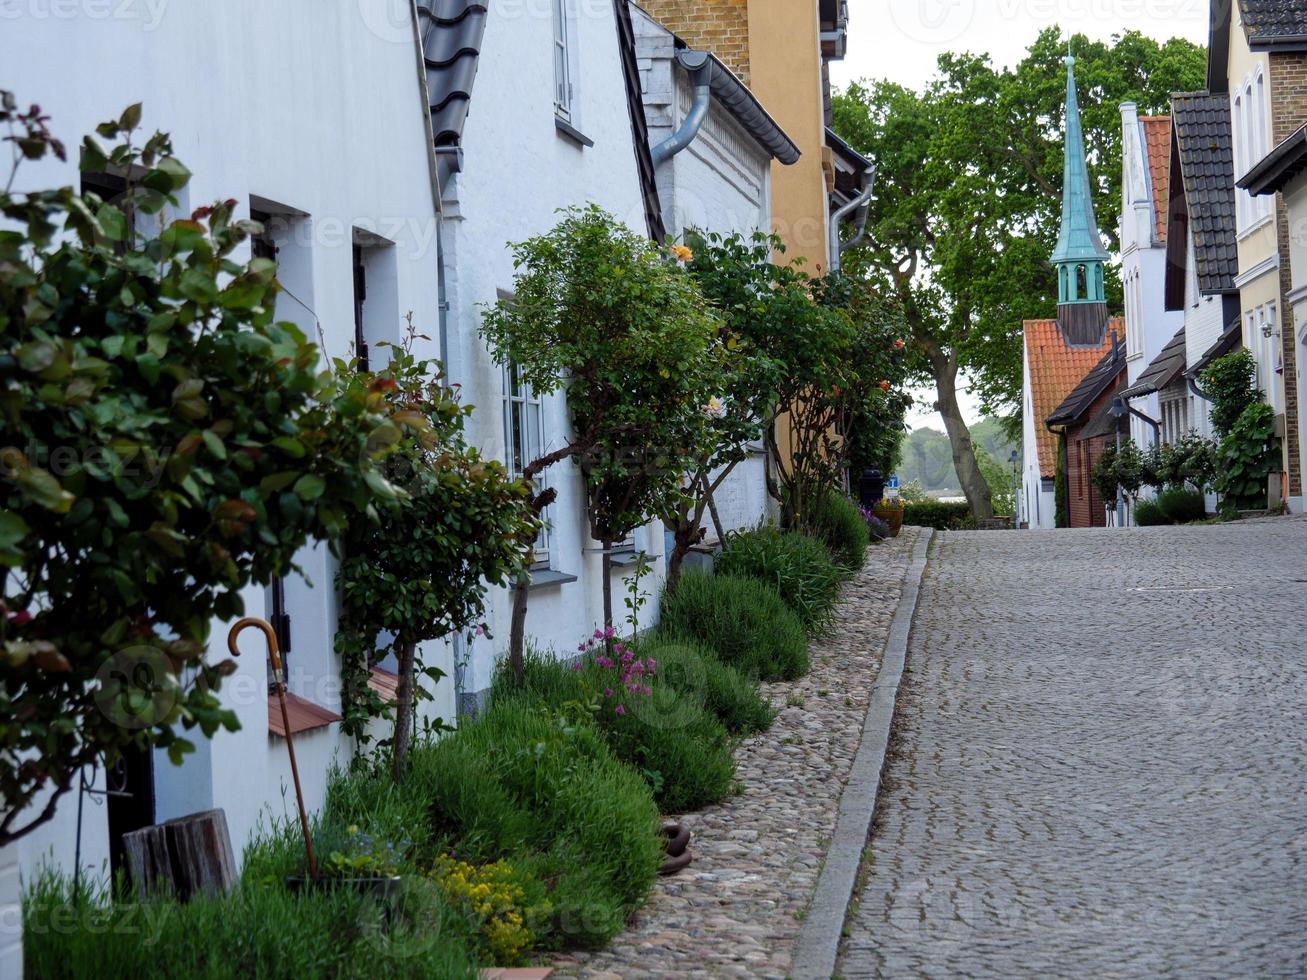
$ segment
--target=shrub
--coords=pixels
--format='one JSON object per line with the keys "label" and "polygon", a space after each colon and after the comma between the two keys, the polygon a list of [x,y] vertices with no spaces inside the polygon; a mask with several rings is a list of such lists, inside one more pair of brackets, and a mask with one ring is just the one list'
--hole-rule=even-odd
{"label": "shrub", "polygon": [[[439,742],[424,742],[412,748],[404,781],[397,784],[386,767],[333,775],[314,837],[325,841],[354,824],[374,837],[406,842],[402,864],[409,872],[433,867],[445,854],[478,865],[509,859],[519,881],[549,883],[529,895],[532,908],[549,901],[548,919],[528,924],[538,947],[599,946],[611,939],[647,894],[662,860],[657,810],[647,785],[636,772],[619,761],[595,726],[577,723],[521,700],[506,699]],[[246,853],[244,879],[257,881],[303,871],[303,856],[297,826],[286,821]],[[468,928],[479,934],[482,924],[474,920]]]}
{"label": "shrub", "polygon": [[939,530],[951,530],[974,529],[975,523],[967,503],[954,503],[931,500],[905,504],[903,524],[933,528]]}
{"label": "shrub", "polygon": [[769,584],[796,614],[809,633],[819,632],[828,625],[838,596],[842,574],[825,545],[815,537],[795,532],[783,532],[769,526],[746,531],[729,533],[725,546],[715,562],[715,570],[720,575],[753,578]]}
{"label": "shrub", "polygon": [[1164,525],[1170,523],[1156,502],[1149,500],[1141,500],[1134,505],[1134,520],[1136,525],[1142,527]]}
{"label": "shrub", "polygon": [[870,541],[869,530],[857,504],[842,494],[831,492],[821,498],[810,514],[811,524],[839,563],[852,573],[862,567]]}
{"label": "shrub", "polygon": [[719,659],[715,653],[697,644],[656,635],[640,645],[641,655],[656,660],[660,678],[689,697],[693,697],[720,720],[730,732],[739,735],[753,734],[768,729],[774,720],[775,712],[759,692],[757,683]]}
{"label": "shrub", "polygon": [[664,593],[661,606],[662,634],[702,643],[726,662],[750,677],[771,680],[794,679],[806,673],[808,666],[807,642],[802,621],[781,599],[773,587],[755,579],[693,570],[685,573],[673,594]]}
{"label": "shrub", "polygon": [[522,952],[534,944],[533,924],[549,918],[553,907],[542,895],[542,886],[538,880],[503,860],[484,865],[474,865],[443,855],[431,869],[430,876],[439,886],[447,900],[461,908],[478,927],[475,940],[482,959],[498,966],[511,966],[522,962]]}
{"label": "shrub", "polygon": [[1212,403],[1210,418],[1217,435],[1223,438],[1232,432],[1236,423],[1245,410],[1262,399],[1263,394],[1256,386],[1256,363],[1251,353],[1245,349],[1214,359],[1201,373],[1199,380],[1203,393]]}
{"label": "shrub", "polygon": [[25,974],[50,980],[98,976],[176,978],[253,976],[289,980],[386,977],[475,978],[477,971],[465,917],[445,902],[434,884],[420,879],[406,879],[399,898],[388,911],[371,898],[345,888],[291,893],[280,884],[264,886],[243,883],[229,895],[213,898],[198,896],[181,905],[172,900],[112,903],[105,888],[82,889],[74,896],[70,881],[48,872],[35,881],[23,901]]}
{"label": "shrub", "polygon": [[1275,433],[1274,409],[1265,403],[1257,402],[1246,407],[1221,442],[1218,451],[1218,473],[1214,482],[1215,488],[1222,496],[1222,509],[1246,509],[1266,506],[1268,493],[1267,478],[1280,467],[1279,440]]}
{"label": "shrub", "polygon": [[1171,523],[1181,524],[1204,519],[1206,515],[1206,506],[1204,496],[1196,491],[1183,488],[1172,488],[1159,493],[1155,503],[1162,516]]}
{"label": "shrub", "polygon": [[728,794],[736,770],[727,729],[704,704],[698,691],[686,691],[664,680],[662,662],[648,660],[643,650],[639,659],[619,642],[615,648],[618,664],[604,656],[602,649],[587,649],[588,661],[573,666],[546,656],[532,655],[525,660],[525,685],[516,689],[507,673],[500,671],[492,694],[497,701],[519,700],[595,723],[619,759],[636,769],[651,785],[655,800],[665,812],[684,812],[718,802]]}

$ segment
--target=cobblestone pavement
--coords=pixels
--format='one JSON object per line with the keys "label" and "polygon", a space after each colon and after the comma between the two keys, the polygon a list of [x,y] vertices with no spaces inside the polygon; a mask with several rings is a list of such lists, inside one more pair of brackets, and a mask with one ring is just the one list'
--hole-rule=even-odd
{"label": "cobblestone pavement", "polygon": [[918,608],[884,788],[839,969],[842,977],[895,976],[1282,976],[1307,974],[1307,520],[1274,519],[1226,525],[1113,531],[942,534],[936,538]]}
{"label": "cobblestone pavement", "polygon": [[764,692],[780,712],[771,730],[741,743],[736,752],[741,793],[725,803],[683,818],[693,831],[694,864],[677,876],[660,879],[650,900],[623,935],[603,951],[562,955],[552,963],[557,978],[720,977],[786,977],[802,914],[811,897],[836,818],[841,792],[860,742],[861,726],[918,529],[904,529],[900,537],[871,549],[862,573],[846,590],[832,635],[813,644],[810,675],[797,682],[764,685]]}

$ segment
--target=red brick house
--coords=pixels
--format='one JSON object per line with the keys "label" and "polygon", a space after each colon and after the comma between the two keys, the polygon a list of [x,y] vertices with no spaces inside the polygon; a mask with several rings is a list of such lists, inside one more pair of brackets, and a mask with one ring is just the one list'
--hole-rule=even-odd
{"label": "red brick house", "polygon": [[[1046,429],[1061,437],[1065,455],[1067,508],[1070,526],[1074,528],[1103,527],[1108,525],[1108,509],[1114,507],[1115,501],[1104,501],[1094,487],[1092,472],[1105,447],[1116,442],[1119,421],[1112,413],[1113,402],[1127,382],[1126,350],[1118,334],[1113,329],[1108,350],[1063,401],[1045,420]],[[1129,436],[1129,422],[1124,417],[1120,421],[1122,439]]]}

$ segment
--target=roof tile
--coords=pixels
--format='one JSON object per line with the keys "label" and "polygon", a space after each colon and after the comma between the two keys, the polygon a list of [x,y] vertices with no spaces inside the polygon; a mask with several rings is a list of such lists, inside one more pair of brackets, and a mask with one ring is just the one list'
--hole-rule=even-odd
{"label": "roof tile", "polygon": [[1203,294],[1232,291],[1237,270],[1237,244],[1235,234],[1235,197],[1229,99],[1227,95],[1198,92],[1172,94],[1172,127],[1179,154],[1181,174],[1192,235],[1200,290]]}
{"label": "roof tile", "polygon": [[1171,129],[1171,120],[1169,116],[1149,116],[1140,118],[1145,140],[1145,151],[1153,197],[1153,206],[1157,242],[1166,241]]}
{"label": "roof tile", "polygon": [[1032,397],[1037,449],[1041,476],[1052,479],[1056,469],[1056,436],[1044,426],[1044,421],[1068,396],[1111,348],[1113,334],[1124,336],[1124,318],[1117,316],[1110,319],[1101,346],[1071,346],[1065,341],[1055,318],[1024,321],[1023,325],[1026,356]]}
{"label": "roof tile", "polygon": [[1307,5],[1300,0],[1238,0],[1245,34],[1251,44],[1261,40],[1272,41],[1276,39],[1301,38],[1307,35]]}

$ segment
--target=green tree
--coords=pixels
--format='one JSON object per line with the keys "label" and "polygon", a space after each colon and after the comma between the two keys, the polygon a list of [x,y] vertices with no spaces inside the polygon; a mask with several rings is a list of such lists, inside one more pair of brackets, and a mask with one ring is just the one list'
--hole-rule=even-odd
{"label": "green tree", "polygon": [[[568,210],[550,233],[513,245],[515,271],[514,298],[499,302],[484,313],[482,331],[496,360],[516,366],[524,383],[539,395],[564,390],[572,429],[566,445],[526,466],[524,476],[530,481],[555,461],[574,456],[585,479],[591,535],[604,547],[604,625],[612,626],[610,546],[653,515],[671,512],[681,493],[681,476],[702,457],[708,433],[703,409],[719,384],[719,323],[689,272],[666,253],[595,206]],[[515,675],[520,678],[527,588],[521,578],[515,588],[510,655]],[[537,493],[536,505],[548,499]]]}
{"label": "green tree", "polygon": [[370,374],[341,363],[341,374],[359,394],[401,424],[403,435],[387,459],[387,474],[404,496],[379,511],[376,521],[358,520],[350,524],[336,581],[340,599],[340,620],[335,647],[342,657],[345,730],[363,741],[368,719],[387,711],[368,683],[370,662],[391,651],[396,657],[398,679],[391,758],[395,779],[403,778],[416,704],[428,695],[418,682],[419,674],[436,681],[444,674],[420,661],[420,644],[468,627],[484,613],[487,587],[508,584],[522,568],[526,549],[540,528],[526,484],[510,479],[501,462],[485,460],[464,441],[464,420],[471,412],[443,382],[438,363],[414,359],[407,346],[394,348],[385,370]]}
{"label": "green tree", "polygon": [[[1021,323],[1026,318],[1051,316],[1057,300],[1055,276],[1048,263],[1060,221],[1066,40],[1056,28],[1042,32],[1016,67],[999,70],[981,55],[949,54],[940,57],[937,75],[920,93],[888,81],[858,82],[834,99],[835,130],[880,167],[865,240],[847,262],[898,299],[908,325],[913,368],[920,379],[933,384],[964,493],[976,517],[989,516],[992,505],[957,398],[959,374],[968,376],[988,412],[1011,413],[1019,406],[1021,375]],[[1167,111],[1171,91],[1202,87],[1205,69],[1203,50],[1178,38],[1160,44],[1133,31],[1106,42],[1072,38],[1099,226],[1114,250],[1120,207],[1117,184],[1121,170],[1119,103],[1132,99],[1145,112]],[[1120,305],[1120,282],[1109,268],[1108,303]]]}
{"label": "green tree", "polygon": [[[4,567],[0,636],[0,847],[45,822],[84,765],[113,762],[125,747],[164,746],[174,763],[195,746],[180,733],[196,729],[205,736],[238,723],[216,695],[221,680],[236,664],[205,660],[210,623],[242,614],[241,589],[291,571],[294,553],[309,540],[337,537],[354,515],[398,494],[375,465],[397,430],[384,406],[371,406],[320,373],[319,351],[292,324],[274,322],[275,266],[264,259],[236,262],[232,255],[259,225],[233,219],[234,200],[200,208],[189,219],[159,220],[190,176],[163,133],[136,142],[140,104],[96,130],[113,148],[88,135],[80,148],[82,169],[130,174],[128,191],[116,202],[65,187],[21,193],[10,191],[21,160],[66,155],[36,107],[20,112],[11,93],[0,91],[0,124],[14,153],[13,171],[0,194],[0,390],[0,437],[5,479],[0,484],[0,563]],[[47,803],[26,816],[28,805],[45,790]]]}

